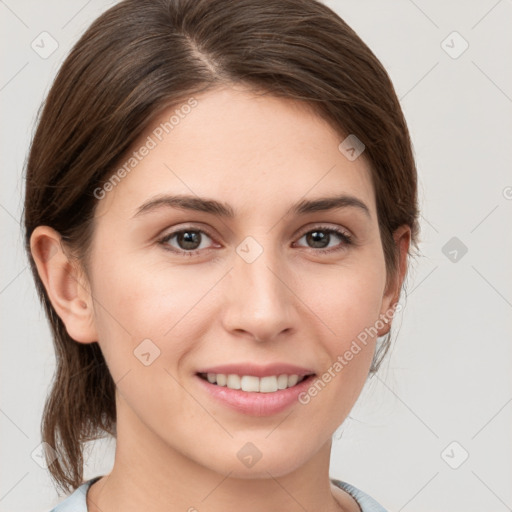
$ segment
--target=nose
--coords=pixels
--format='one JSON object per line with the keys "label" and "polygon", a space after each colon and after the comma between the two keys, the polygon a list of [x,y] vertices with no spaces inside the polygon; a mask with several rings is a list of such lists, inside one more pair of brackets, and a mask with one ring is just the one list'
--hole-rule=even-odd
{"label": "nose", "polygon": [[295,331],[297,318],[296,302],[297,298],[292,289],[290,270],[275,252],[265,248],[253,262],[245,257],[243,252],[235,253],[233,266],[226,277],[225,298],[221,312],[224,328],[229,332],[238,336],[243,335],[249,339],[253,339],[259,342],[271,341]]}

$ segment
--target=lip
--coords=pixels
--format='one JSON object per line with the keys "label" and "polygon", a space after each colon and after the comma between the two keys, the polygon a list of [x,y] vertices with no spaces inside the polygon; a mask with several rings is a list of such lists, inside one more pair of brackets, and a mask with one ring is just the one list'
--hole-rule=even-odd
{"label": "lip", "polygon": [[242,376],[244,375],[257,377],[276,376],[283,374],[291,375],[295,374],[300,377],[316,373],[313,370],[285,363],[276,363],[263,366],[257,365],[253,363],[243,363],[237,364],[234,363],[230,364],[222,365],[199,369],[196,373],[234,374]]}
{"label": "lip", "polygon": [[[201,387],[213,400],[224,405],[232,410],[248,415],[255,416],[268,416],[280,413],[298,402],[298,396],[309,388],[316,375],[310,375],[293,387],[271,393],[251,392],[245,392],[241,390],[236,390],[210,383],[206,380],[202,379],[199,375],[195,375],[195,378]],[[251,375],[249,374],[243,373],[243,375]]]}

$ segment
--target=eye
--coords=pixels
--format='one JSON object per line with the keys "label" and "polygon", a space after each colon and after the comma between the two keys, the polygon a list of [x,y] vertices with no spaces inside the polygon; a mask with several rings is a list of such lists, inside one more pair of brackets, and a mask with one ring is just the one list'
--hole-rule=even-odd
{"label": "eye", "polygon": [[165,249],[185,255],[190,256],[194,255],[206,248],[204,244],[205,238],[211,241],[213,240],[207,233],[202,230],[191,228],[185,228],[167,234],[162,238],[158,240],[159,244],[163,245]]}
{"label": "eye", "polygon": [[[348,246],[353,244],[353,240],[350,234],[337,228],[319,226],[305,233],[299,240],[305,238],[307,244],[311,244],[310,248],[317,250],[314,252],[327,253],[345,249]],[[337,238],[342,242],[334,245],[335,246],[330,245],[333,240],[333,234],[335,239]]]}
{"label": "eye", "polygon": [[[181,255],[192,256],[196,255],[206,249],[213,247],[207,243],[208,240],[213,241],[212,237],[204,231],[200,229],[190,227],[181,229],[167,234],[158,240],[158,243],[168,250]],[[348,246],[353,244],[353,239],[349,233],[337,228],[320,226],[303,234],[299,241],[304,238],[311,249],[318,253],[329,253],[345,249]],[[336,241],[336,237],[340,242],[333,246],[330,242]]]}

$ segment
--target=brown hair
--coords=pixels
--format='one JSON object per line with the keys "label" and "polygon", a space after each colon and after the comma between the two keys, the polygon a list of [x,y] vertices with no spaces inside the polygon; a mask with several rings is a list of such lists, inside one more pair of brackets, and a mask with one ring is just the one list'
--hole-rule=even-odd
{"label": "brown hair", "polygon": [[[354,134],[366,145],[364,156],[370,162],[388,282],[397,275],[398,251],[391,234],[403,223],[411,227],[413,245],[417,248],[418,226],[416,169],[407,126],[392,84],[383,66],[354,31],[334,11],[314,0],[124,0],[107,11],[94,22],[75,45],[59,71],[42,110],[30,150],[26,171],[25,222],[25,243],[37,289],[50,323],[56,352],[56,373],[45,405],[41,427],[42,439],[57,450],[59,457],[48,465],[53,479],[66,492],[81,485],[83,474],[83,443],[116,432],[115,386],[97,342],[85,345],[72,340],[50,302],[30,251],[30,236],[38,225],[49,225],[61,234],[63,241],[85,266],[92,233],[91,226],[97,200],[93,193],[114,173],[116,164],[161,110],[222,84],[243,83],[276,96],[301,100],[343,134]],[[376,372],[390,345],[390,332],[376,351],[370,373]]]}

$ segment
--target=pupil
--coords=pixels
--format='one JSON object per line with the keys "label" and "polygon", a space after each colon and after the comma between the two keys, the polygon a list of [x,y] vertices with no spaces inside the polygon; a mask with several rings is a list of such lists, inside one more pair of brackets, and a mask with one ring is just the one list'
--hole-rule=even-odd
{"label": "pupil", "polygon": [[307,235],[306,234],[308,243],[311,242],[314,244],[318,244],[319,243],[321,245],[315,245],[315,248],[323,248],[327,246],[329,242],[329,234],[327,234],[321,231],[313,231]]}
{"label": "pupil", "polygon": [[198,232],[190,231],[185,231],[178,234],[178,242],[181,248],[186,249],[197,249],[196,245],[200,245],[200,237]]}

